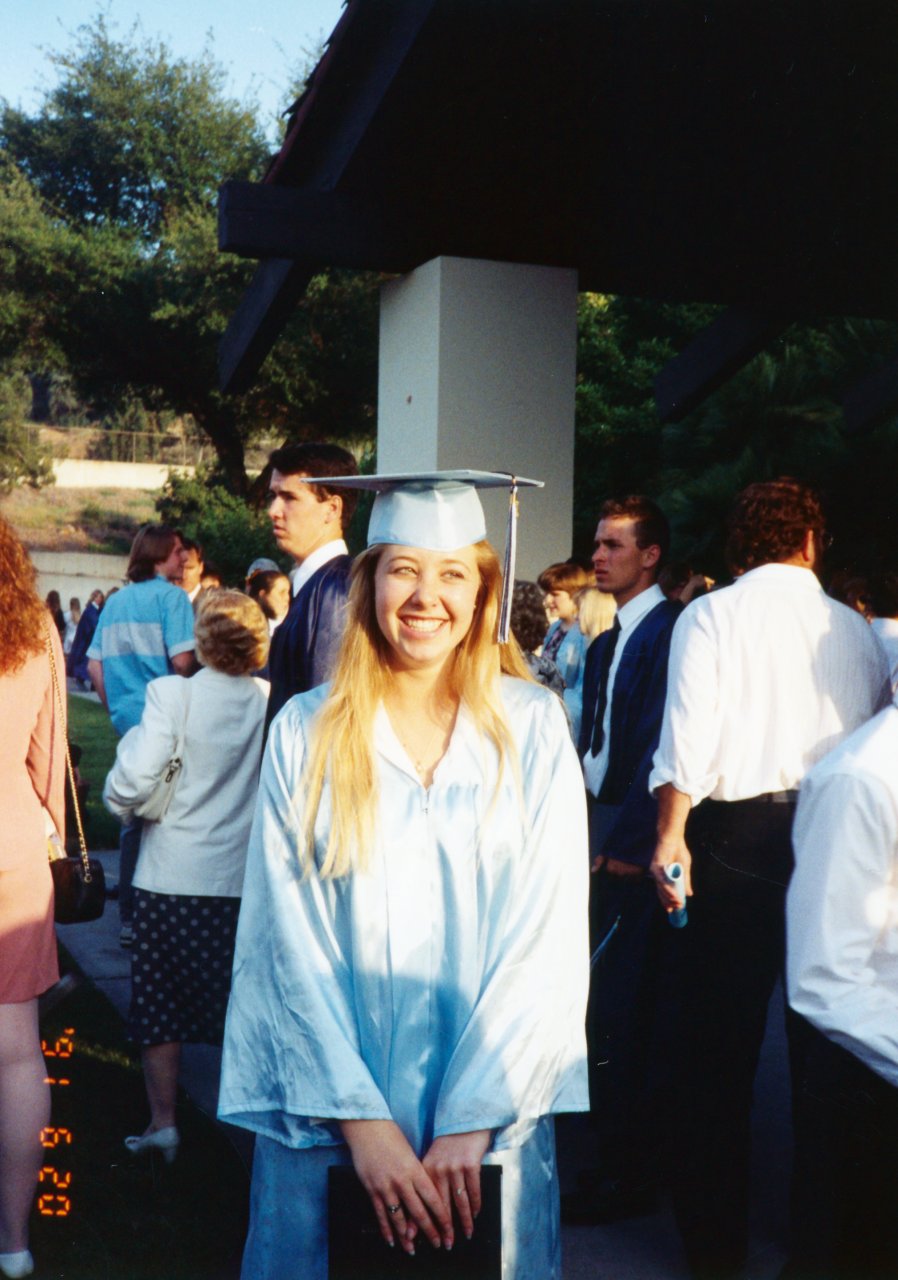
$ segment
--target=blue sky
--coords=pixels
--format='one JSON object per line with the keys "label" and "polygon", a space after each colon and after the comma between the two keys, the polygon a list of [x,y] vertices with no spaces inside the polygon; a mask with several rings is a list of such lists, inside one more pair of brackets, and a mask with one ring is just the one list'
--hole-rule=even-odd
{"label": "blue sky", "polygon": [[55,72],[43,51],[71,48],[73,31],[103,11],[115,35],[125,36],[137,19],[144,37],[162,38],[177,56],[191,57],[200,53],[211,31],[214,56],[228,73],[230,93],[243,102],[252,96],[260,103],[263,121],[288,105],[287,91],[292,71],[301,64],[305,50],[312,50],[335,26],[342,8],[342,0],[2,0],[0,32],[0,97],[29,111],[39,104],[42,92],[55,85]]}

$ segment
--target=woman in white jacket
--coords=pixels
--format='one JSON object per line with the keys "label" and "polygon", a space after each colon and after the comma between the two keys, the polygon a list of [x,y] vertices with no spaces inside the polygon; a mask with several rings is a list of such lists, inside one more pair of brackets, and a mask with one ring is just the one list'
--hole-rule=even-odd
{"label": "woman in white jacket", "polygon": [[119,818],[130,818],[151,797],[183,737],[182,764],[168,809],[162,821],[145,821],[134,882],[135,902],[130,1035],[140,1045],[151,1118],[146,1133],[124,1140],[132,1154],[157,1149],[173,1161],[179,1141],[174,1112],[182,1042],[221,1044],[228,995],[248,836],[254,812],[269,685],[251,674],[265,664],[269,642],[267,622],[257,604],[239,591],[213,590],[203,596],[196,618],[196,654],[203,667],[191,680],[169,675],[150,682],[142,721],[122,738],[102,795],[107,808]]}

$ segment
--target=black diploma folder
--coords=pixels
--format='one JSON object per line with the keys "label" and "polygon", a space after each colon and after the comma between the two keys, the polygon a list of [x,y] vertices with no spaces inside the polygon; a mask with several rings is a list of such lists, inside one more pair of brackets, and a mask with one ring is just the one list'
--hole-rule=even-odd
{"label": "black diploma folder", "polygon": [[420,1231],[415,1243],[416,1253],[410,1257],[397,1245],[391,1249],[383,1240],[371,1202],[351,1166],[332,1166],[328,1172],[328,1243],[329,1255],[328,1280],[395,1280],[412,1277],[416,1280],[436,1280],[443,1277],[462,1277],[466,1280],[501,1280],[501,1166],[484,1164],[481,1168],[482,1209],[476,1220],[472,1239],[467,1241],[455,1218],[456,1233],[452,1250],[434,1249]]}

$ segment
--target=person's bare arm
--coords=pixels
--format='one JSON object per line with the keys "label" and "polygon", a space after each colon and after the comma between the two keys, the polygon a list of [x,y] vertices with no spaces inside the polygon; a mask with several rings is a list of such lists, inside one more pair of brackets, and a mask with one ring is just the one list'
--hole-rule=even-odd
{"label": "person's bare arm", "polygon": [[686,896],[692,896],[691,877],[691,855],[685,840],[685,827],[692,805],[690,796],[679,791],[671,784],[667,783],[657,789],[658,810],[658,838],[650,870],[655,880],[660,902],[669,913],[681,906],[677,891],[666,877],[666,870],[675,861],[683,868],[683,884]]}
{"label": "person's bare arm", "polygon": [[198,668],[198,664],[193,650],[173,656],[171,662],[174,672],[184,677],[190,677]]}
{"label": "person's bare arm", "polygon": [[100,700],[101,703],[108,712],[109,709],[106,695],[102,661],[97,659],[88,659],[88,675],[91,683]]}

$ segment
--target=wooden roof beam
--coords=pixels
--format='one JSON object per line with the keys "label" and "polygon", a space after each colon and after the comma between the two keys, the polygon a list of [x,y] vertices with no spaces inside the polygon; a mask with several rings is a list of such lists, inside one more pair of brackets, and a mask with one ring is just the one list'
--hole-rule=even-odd
{"label": "wooden roof beam", "polygon": [[654,382],[657,411],[662,422],[675,422],[681,420],[758,353],[791,322],[788,318],[730,306],[694,338],[691,343],[660,371]]}

